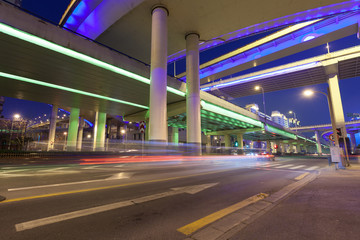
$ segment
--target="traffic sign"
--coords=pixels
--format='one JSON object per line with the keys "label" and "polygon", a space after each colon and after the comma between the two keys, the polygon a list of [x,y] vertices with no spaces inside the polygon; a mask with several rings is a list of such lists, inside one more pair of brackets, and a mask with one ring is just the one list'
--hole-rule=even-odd
{"label": "traffic sign", "polygon": [[145,131],[145,122],[143,121],[141,121],[139,125],[140,131],[142,133],[146,132]]}
{"label": "traffic sign", "polygon": [[329,135],[329,140],[333,141],[334,143],[335,141],[334,134],[333,133]]}

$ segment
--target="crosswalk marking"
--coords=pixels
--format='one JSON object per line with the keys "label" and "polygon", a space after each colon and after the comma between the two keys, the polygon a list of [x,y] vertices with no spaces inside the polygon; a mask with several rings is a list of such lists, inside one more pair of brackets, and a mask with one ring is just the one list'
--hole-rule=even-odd
{"label": "crosswalk marking", "polygon": [[320,167],[316,166],[313,166],[313,167],[306,168],[305,170],[314,170]]}
{"label": "crosswalk marking", "polygon": [[288,169],[296,169],[304,167],[306,167],[306,165],[297,165],[299,166],[295,166]]}
{"label": "crosswalk marking", "polygon": [[286,164],[288,165],[283,165],[275,167],[276,168],[285,168],[290,167],[295,165],[292,164]]}

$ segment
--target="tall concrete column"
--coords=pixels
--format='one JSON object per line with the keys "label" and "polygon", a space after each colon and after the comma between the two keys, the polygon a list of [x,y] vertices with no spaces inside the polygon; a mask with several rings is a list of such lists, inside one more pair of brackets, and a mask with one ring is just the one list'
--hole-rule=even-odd
{"label": "tall concrete column", "polygon": [[317,131],[315,131],[315,137],[316,141],[317,145],[316,143],[317,151],[318,155],[322,155],[322,148],[321,146],[319,132]]}
{"label": "tall concrete column", "polygon": [[271,152],[271,145],[270,141],[267,140],[266,143],[266,152],[269,153]]}
{"label": "tall concrete column", "polygon": [[48,148],[47,146],[48,151],[54,149],[55,138],[56,130],[56,122],[57,118],[58,106],[54,105],[53,104],[50,120],[49,133],[48,144]]}
{"label": "tall concrete column", "polygon": [[357,147],[356,142],[355,133],[351,132],[353,133],[350,133],[351,147],[353,153],[355,153],[356,149],[356,145]]}
{"label": "tall concrete column", "polygon": [[242,149],[244,148],[243,141],[243,133],[238,133],[237,136],[238,146],[241,150]]}
{"label": "tall concrete column", "polygon": [[74,151],[76,150],[77,140],[78,135],[79,119],[80,109],[78,108],[71,108],[70,116],[69,121],[69,125],[67,137],[67,151]]}
{"label": "tall concrete column", "polygon": [[104,151],[105,149],[105,134],[106,128],[105,130],[106,122],[106,113],[99,112],[98,115],[97,127],[96,140],[96,145],[95,149],[98,151]]}
{"label": "tall concrete column", "polygon": [[231,147],[231,138],[230,134],[228,134],[224,135],[225,148],[226,147]]}
{"label": "tall concrete column", "polygon": [[148,128],[149,124],[149,120],[146,120],[145,123],[145,141],[149,141],[149,126]]}
{"label": "tall concrete column", "polygon": [[149,140],[167,142],[168,135],[167,116],[167,40],[167,22],[168,10],[162,6],[155,6],[152,11],[152,21],[151,44],[151,52],[150,95],[149,118]]}
{"label": "tall concrete column", "polygon": [[211,140],[211,135],[206,135],[206,152],[209,153],[211,152],[212,141]]}
{"label": "tall concrete column", "polygon": [[179,142],[179,129],[175,127],[172,127],[172,142],[176,144],[180,143]]}
{"label": "tall concrete column", "polygon": [[200,89],[199,66],[199,35],[196,33],[191,33],[186,35],[186,81],[186,97],[187,131],[187,142],[190,143],[201,144],[201,129],[200,106]]}
{"label": "tall concrete column", "polygon": [[98,128],[98,122],[99,112],[96,112],[95,115],[94,123],[93,128],[93,149],[95,152],[96,146],[96,140]]}
{"label": "tall concrete column", "polygon": [[84,123],[85,125],[84,120],[84,119],[85,118],[81,117],[80,118],[78,133],[78,137],[77,141],[76,150],[81,151],[82,145],[83,135]]}
{"label": "tall concrete column", "polygon": [[331,75],[330,75],[328,80],[329,88],[329,97],[331,101],[331,105],[333,113],[334,120],[336,128],[341,128],[342,135],[345,136],[347,135],[345,125],[344,113],[342,104],[341,97],[338,80],[338,76],[337,74],[333,74]]}

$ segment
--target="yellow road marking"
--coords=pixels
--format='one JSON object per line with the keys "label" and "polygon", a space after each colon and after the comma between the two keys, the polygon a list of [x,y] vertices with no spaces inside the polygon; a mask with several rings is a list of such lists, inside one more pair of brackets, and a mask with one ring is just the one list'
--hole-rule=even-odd
{"label": "yellow road marking", "polygon": [[295,178],[295,180],[300,180],[304,178],[305,177],[311,173],[307,172],[305,173],[304,173]]}
{"label": "yellow road marking", "polygon": [[140,182],[128,183],[116,185],[102,187],[86,189],[78,190],[63,192],[48,194],[32,196],[25,197],[12,199],[5,200],[1,202],[0,203],[0,204],[5,203],[14,202],[33,199],[43,198],[57,196],[65,195],[70,194],[86,192],[101,190],[116,188],[121,187],[138,185],[143,184],[160,182],[173,180],[185,178],[198,176],[216,173],[224,172],[234,170],[232,169],[226,169],[228,170],[212,171],[203,173],[195,174],[184,176],[175,177],[145,181]]}
{"label": "yellow road marking", "polygon": [[265,193],[260,193],[256,195],[255,195],[235,204],[223,209],[209,215],[196,221],[189,224],[178,229],[176,230],[186,235],[188,235],[209,224],[223,217],[244,207],[250,204],[254,203],[267,197],[269,195]]}

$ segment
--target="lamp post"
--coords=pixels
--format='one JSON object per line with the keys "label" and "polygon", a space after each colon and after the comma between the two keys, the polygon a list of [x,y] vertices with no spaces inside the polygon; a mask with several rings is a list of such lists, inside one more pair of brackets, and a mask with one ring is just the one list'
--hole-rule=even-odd
{"label": "lamp post", "polygon": [[297,122],[296,113],[293,111],[291,110],[287,113],[292,114],[294,115],[294,119],[296,122],[295,123],[295,127],[296,129],[295,130],[297,134]]}
{"label": "lamp post", "polygon": [[257,85],[254,89],[257,91],[261,89],[263,97],[263,105],[265,117],[265,121],[266,119],[266,110],[265,103],[264,90],[262,86]]}
{"label": "lamp post", "polygon": [[[332,126],[333,134],[336,134],[337,133],[334,119],[333,112],[331,104],[331,99],[330,99],[328,94],[325,93],[320,91],[306,90],[302,93],[306,96],[309,97],[313,95],[314,93],[318,93],[324,95],[327,99],[330,114],[331,122]],[[345,153],[347,160],[347,165],[350,166],[349,160],[348,158],[348,154],[346,140],[344,134],[343,135],[344,145],[345,149]],[[338,136],[334,136],[335,144],[336,147],[339,147],[339,141],[337,137]]]}
{"label": "lamp post", "polygon": [[12,133],[14,121],[18,120],[19,118],[20,120],[20,115],[18,114],[14,114],[13,119],[11,121],[10,137],[9,141],[8,150],[10,150],[11,146]]}

